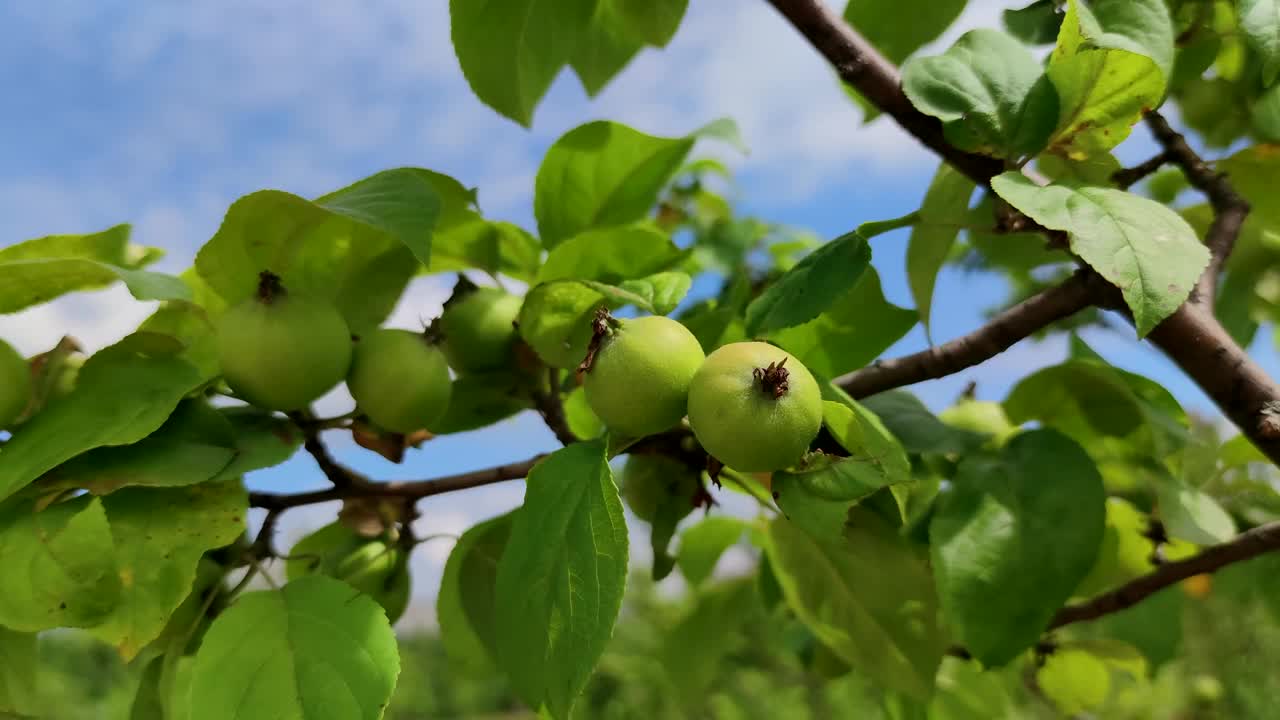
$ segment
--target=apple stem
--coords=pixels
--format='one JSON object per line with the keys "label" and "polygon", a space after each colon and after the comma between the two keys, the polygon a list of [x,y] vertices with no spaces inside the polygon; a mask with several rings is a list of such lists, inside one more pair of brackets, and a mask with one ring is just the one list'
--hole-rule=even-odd
{"label": "apple stem", "polygon": [[276,299],[287,294],[281,282],[281,278],[277,275],[269,271],[263,270],[259,275],[259,282],[257,290],[257,297],[264,303],[270,304]]}
{"label": "apple stem", "polygon": [[593,366],[595,358],[605,337],[615,328],[619,325],[618,321],[611,315],[607,307],[602,307],[597,309],[592,323],[593,335],[589,343],[586,356],[577,368],[577,372],[582,373],[589,372]]}
{"label": "apple stem", "polygon": [[755,368],[752,375],[760,384],[762,391],[776,399],[783,397],[789,391],[789,371],[785,369],[786,357],[779,362],[771,363],[766,368]]}

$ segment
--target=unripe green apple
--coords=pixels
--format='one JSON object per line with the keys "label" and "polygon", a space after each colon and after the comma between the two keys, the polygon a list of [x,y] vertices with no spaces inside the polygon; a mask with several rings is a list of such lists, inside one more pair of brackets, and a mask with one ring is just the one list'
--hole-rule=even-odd
{"label": "unripe green apple", "polygon": [[459,374],[480,372],[505,368],[513,362],[515,345],[518,335],[515,325],[523,301],[520,297],[495,288],[476,288],[446,307],[440,317],[439,324],[443,339],[442,349],[449,364]]}
{"label": "unripe green apple", "polygon": [[686,414],[690,383],[705,357],[699,341],[683,324],[664,316],[645,316],[632,319],[611,320],[585,375],[583,384],[586,401],[597,417],[613,432],[631,437],[641,437],[664,431],[678,424]]}
{"label": "unripe green apple", "polygon": [[681,519],[694,509],[694,497],[700,486],[700,473],[679,461],[663,455],[629,455],[620,474],[620,491],[627,505],[637,517],[652,524],[660,505],[674,500],[682,508]]}
{"label": "unripe green apple", "polygon": [[32,383],[30,367],[24,357],[8,344],[0,339],[0,430],[13,423],[26,409],[32,397]]}
{"label": "unripe green apple", "polygon": [[442,352],[427,335],[406,330],[385,328],[363,335],[356,343],[347,385],[360,410],[379,426],[392,432],[407,433],[427,429],[443,417],[448,408],[452,387],[447,362]]}
{"label": "unripe green apple", "polygon": [[286,411],[302,409],[338,385],[347,376],[352,354],[352,339],[344,318],[332,304],[323,300],[287,292],[274,274],[263,272],[257,295],[227,310],[218,322],[218,356],[224,379],[236,394],[251,404],[266,409]]}
{"label": "unripe green apple", "polygon": [[693,379],[690,389],[688,408],[689,422],[697,439],[707,452],[730,468],[744,472],[765,472],[785,469],[800,460],[820,430],[823,414],[820,388],[812,375],[799,360],[780,348],[761,342],[739,342],[722,346],[709,355]]}
{"label": "unripe green apple", "polygon": [[958,403],[943,410],[939,415],[939,419],[950,426],[992,436],[995,445],[1003,445],[1009,438],[1018,433],[1019,428],[1010,421],[1004,411],[1002,404],[989,401],[963,400]]}
{"label": "unripe green apple", "polygon": [[383,539],[363,537],[339,521],[335,521],[316,530],[299,541],[291,548],[286,565],[286,578],[290,581],[309,574],[322,574],[342,580],[363,593],[371,597],[382,605],[390,621],[394,623],[407,607],[411,582],[407,569],[407,557],[402,548]]}

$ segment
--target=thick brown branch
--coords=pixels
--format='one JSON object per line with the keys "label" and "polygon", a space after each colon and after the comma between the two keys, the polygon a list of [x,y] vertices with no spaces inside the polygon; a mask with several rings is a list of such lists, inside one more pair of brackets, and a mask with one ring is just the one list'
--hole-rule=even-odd
{"label": "thick brown branch", "polygon": [[304,448],[315,460],[320,469],[335,488],[343,488],[354,485],[362,485],[370,482],[367,478],[337,462],[329,453],[326,447],[319,437],[320,428],[307,413],[295,412],[287,414],[301,430],[304,436]]}
{"label": "thick brown branch", "polygon": [[902,90],[897,68],[885,58],[866,40],[819,0],[769,0],[773,7],[791,23],[827,60],[843,80],[886,114],[892,117],[909,133],[980,185],[985,185],[1004,169],[1002,162],[995,158],[958,151],[947,142],[943,135],[941,122],[916,110]]}
{"label": "thick brown branch", "polygon": [[1215,172],[1189,145],[1183,136],[1174,130],[1159,113],[1154,111],[1146,114],[1145,119],[1154,136],[1175,164],[1181,168],[1189,183],[1208,198],[1214,214],[1214,218],[1207,232],[1205,241],[1211,253],[1210,261],[1198,282],[1193,295],[1194,301],[1213,306],[1218,275],[1230,254],[1250,210],[1249,203],[1236,192],[1225,174]]}
{"label": "thick brown branch", "polygon": [[536,390],[533,394],[534,404],[545,423],[563,445],[569,445],[579,440],[570,427],[565,414],[560,387],[560,373],[558,369],[551,367],[548,371],[548,387]]}
{"label": "thick brown branch", "polygon": [[1169,151],[1164,151],[1135,166],[1118,170],[1111,176],[1114,183],[1121,189],[1127,189],[1143,179],[1156,172],[1162,167],[1173,160]]}
{"label": "thick brown branch", "polygon": [[370,482],[303,493],[287,494],[256,492],[250,494],[250,505],[271,511],[356,497],[405,498],[415,500],[434,495],[482,486],[526,477],[533,467],[547,455],[540,454],[521,462],[493,467],[482,470],[420,481],[378,483]]}
{"label": "thick brown branch", "polygon": [[1280,386],[1240,347],[1215,318],[1207,305],[1189,302],[1152,330],[1147,338],[1169,357],[1211,397],[1223,413],[1265,454],[1280,466],[1280,423],[1277,411],[1280,407]]}
{"label": "thick brown branch", "polygon": [[895,388],[950,375],[994,357],[1018,342],[1056,321],[1069,316],[1091,305],[1097,296],[1097,277],[1083,269],[1061,284],[1046,290],[1002,312],[976,331],[923,351],[899,358],[879,362],[836,379],[837,384],[856,399]]}
{"label": "thick brown branch", "polygon": [[[1189,302],[1149,334],[1149,340],[1167,354],[1216,402],[1221,410],[1272,460],[1280,464],[1280,388],[1228,335],[1217,320],[1199,304]],[[982,185],[1001,170],[1000,164],[958,150],[946,143],[936,122],[914,109],[902,93],[896,69],[879,56],[863,38],[817,0],[769,0],[831,63],[843,78],[944,159]],[[1160,142],[1170,151],[1193,185],[1210,195],[1210,202],[1231,212],[1218,212],[1207,239],[1215,258],[1207,272],[1215,275],[1207,284],[1216,284],[1216,272],[1228,255],[1248,207],[1219,176],[1207,170],[1182,139],[1156,114],[1147,117]],[[1005,335],[1003,343],[963,352],[950,343],[928,352],[931,356],[951,346],[955,355],[942,364],[936,357],[917,355],[854,372],[841,383],[854,395],[864,395],[957,371],[993,355],[1031,332],[1024,329],[1019,334]],[[1211,287],[1199,294],[1211,299]],[[1021,304],[999,317],[1022,309]]]}
{"label": "thick brown branch", "polygon": [[1280,522],[1274,522],[1251,529],[1224,543],[1209,547],[1193,557],[1164,564],[1152,572],[1111,591],[1080,604],[1063,608],[1052,621],[1051,628],[1094,619],[1129,608],[1158,591],[1194,576],[1215,571],[1224,567],[1280,548]]}

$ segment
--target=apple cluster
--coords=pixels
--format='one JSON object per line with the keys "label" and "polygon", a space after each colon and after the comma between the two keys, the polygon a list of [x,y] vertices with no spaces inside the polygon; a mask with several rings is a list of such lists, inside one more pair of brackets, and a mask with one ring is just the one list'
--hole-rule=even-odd
{"label": "apple cluster", "polygon": [[517,337],[514,321],[521,305],[521,298],[493,288],[475,288],[448,304],[436,325],[421,331],[382,327],[354,338],[336,306],[319,298],[289,292],[274,273],[262,272],[256,295],[229,309],[220,319],[218,330],[219,358],[224,380],[237,396],[255,406],[284,412],[302,409],[344,381],[362,414],[379,427],[390,432],[409,433],[433,427],[447,412],[452,393],[451,368],[460,375],[502,368],[511,362]]}

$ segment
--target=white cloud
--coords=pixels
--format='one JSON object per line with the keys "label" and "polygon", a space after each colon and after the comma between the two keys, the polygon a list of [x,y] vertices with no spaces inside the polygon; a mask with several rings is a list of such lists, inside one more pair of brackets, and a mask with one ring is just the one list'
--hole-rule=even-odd
{"label": "white cloud", "polygon": [[135,300],[121,284],[102,291],[78,293],[63,296],[53,301],[12,314],[0,315],[0,338],[12,345],[20,352],[28,356],[49,350],[64,336],[72,336],[88,354],[110,345],[128,335],[147,317],[154,311],[158,304],[153,302],[142,302]]}

